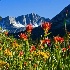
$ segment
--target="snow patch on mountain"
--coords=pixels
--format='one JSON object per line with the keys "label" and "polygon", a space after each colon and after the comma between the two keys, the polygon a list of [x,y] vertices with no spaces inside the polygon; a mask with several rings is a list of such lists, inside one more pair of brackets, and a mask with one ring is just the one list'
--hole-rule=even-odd
{"label": "snow patch on mountain", "polygon": [[18,22],[18,25],[15,21],[13,25],[15,28],[26,27]]}

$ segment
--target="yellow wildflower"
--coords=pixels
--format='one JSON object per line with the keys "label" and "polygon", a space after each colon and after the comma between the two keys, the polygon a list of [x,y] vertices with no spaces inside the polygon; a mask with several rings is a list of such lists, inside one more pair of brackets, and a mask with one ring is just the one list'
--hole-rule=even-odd
{"label": "yellow wildflower", "polygon": [[46,59],[48,59],[50,57],[50,53],[49,52],[45,52],[37,51],[39,52],[35,53],[35,55],[40,56],[41,56]]}
{"label": "yellow wildflower", "polygon": [[7,48],[6,50],[5,48],[4,55],[11,56],[12,56],[12,52],[9,52],[11,51]]}
{"label": "yellow wildflower", "polygon": [[35,50],[34,53],[33,51],[34,56],[38,56],[38,52],[37,54]]}
{"label": "yellow wildflower", "polygon": [[0,67],[6,66],[9,67],[9,63],[5,62],[1,60],[0,61]]}
{"label": "yellow wildflower", "polygon": [[20,46],[17,42],[13,42],[12,44],[13,48],[18,48]]}

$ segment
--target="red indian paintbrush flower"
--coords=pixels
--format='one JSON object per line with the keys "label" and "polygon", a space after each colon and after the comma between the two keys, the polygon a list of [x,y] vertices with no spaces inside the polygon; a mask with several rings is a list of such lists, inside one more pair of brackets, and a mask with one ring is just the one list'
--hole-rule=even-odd
{"label": "red indian paintbrush flower", "polygon": [[57,36],[55,37],[54,38],[55,42],[60,42],[61,44],[64,40],[64,38]]}
{"label": "red indian paintbrush flower", "polygon": [[35,46],[31,46],[30,51],[31,52],[35,51],[36,50]]}
{"label": "red indian paintbrush flower", "polygon": [[22,33],[18,36],[22,39],[27,40],[27,35],[23,33]]}
{"label": "red indian paintbrush flower", "polygon": [[49,44],[50,43],[50,39],[45,38],[47,39],[43,40],[41,40],[41,44]]}
{"label": "red indian paintbrush flower", "polygon": [[28,24],[26,27],[26,31],[31,33],[31,32],[33,28],[32,24]]}
{"label": "red indian paintbrush flower", "polygon": [[50,43],[50,39],[47,39],[46,37],[45,42],[45,43],[49,44]]}
{"label": "red indian paintbrush flower", "polygon": [[45,30],[49,30],[51,27],[51,23],[47,22],[46,22],[42,24],[42,28]]}
{"label": "red indian paintbrush flower", "polygon": [[66,52],[66,48],[62,48],[62,52]]}
{"label": "red indian paintbrush flower", "polygon": [[19,56],[22,56],[24,54],[23,51],[20,51],[19,54]]}

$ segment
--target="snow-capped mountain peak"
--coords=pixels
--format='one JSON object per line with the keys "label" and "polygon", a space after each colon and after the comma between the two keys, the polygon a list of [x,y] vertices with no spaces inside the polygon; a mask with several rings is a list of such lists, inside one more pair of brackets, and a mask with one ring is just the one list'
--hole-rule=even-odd
{"label": "snow-capped mountain peak", "polygon": [[[42,23],[42,21],[46,21],[46,20],[44,17],[40,17],[39,15],[32,13],[31,14],[23,15],[16,17],[12,17],[6,16],[8,17],[2,18],[1,22],[0,20],[0,25],[3,29],[7,29],[10,33],[14,33],[15,32],[16,33],[22,31],[24,31],[26,26],[26,25],[31,24],[32,24],[34,28],[40,26]],[[47,20],[48,21],[48,18]],[[50,19],[49,20],[50,22]]]}

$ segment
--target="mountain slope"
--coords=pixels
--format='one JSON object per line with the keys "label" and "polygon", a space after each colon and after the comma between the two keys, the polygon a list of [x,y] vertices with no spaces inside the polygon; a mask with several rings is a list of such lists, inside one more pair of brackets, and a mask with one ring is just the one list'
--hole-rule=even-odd
{"label": "mountain slope", "polygon": [[27,24],[32,24],[34,28],[39,26],[43,23],[42,22],[46,21],[50,21],[50,19],[48,17],[47,19],[43,17],[40,17],[39,15],[32,13],[31,14],[23,15],[16,17],[10,17],[8,16],[4,18],[2,18],[1,22],[0,20],[0,25],[3,29],[7,29],[9,32],[10,33],[17,33],[22,31],[26,31],[25,30]]}
{"label": "mountain slope", "polygon": [[64,8],[61,12],[51,19],[52,25],[51,32],[52,30],[53,35],[58,35],[56,34],[64,35],[65,31],[65,22],[66,24],[67,30],[70,31],[70,5],[68,5],[68,6]]}
{"label": "mountain slope", "polygon": [[[50,36],[52,37],[58,35],[59,33],[60,36],[64,36],[65,32],[65,22],[66,24],[67,31],[70,31],[70,5],[68,5],[68,6],[64,8],[61,12],[51,19],[50,21],[52,24],[50,31],[51,32]],[[40,38],[41,35],[44,35],[43,28],[42,30],[39,26],[38,28],[34,28],[32,32],[32,38],[35,39],[36,38]],[[40,31],[36,31],[39,30],[40,29]],[[42,33],[39,33],[40,32]],[[40,34],[40,35],[39,36],[39,34]]]}

